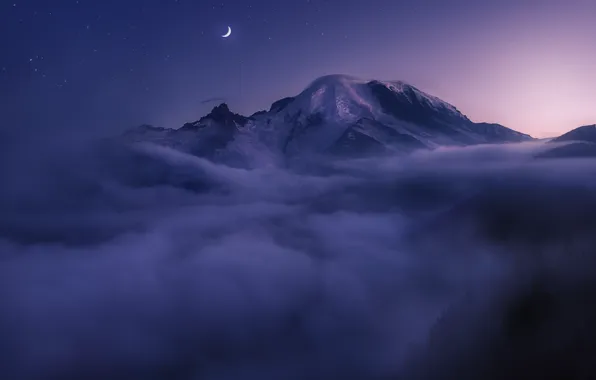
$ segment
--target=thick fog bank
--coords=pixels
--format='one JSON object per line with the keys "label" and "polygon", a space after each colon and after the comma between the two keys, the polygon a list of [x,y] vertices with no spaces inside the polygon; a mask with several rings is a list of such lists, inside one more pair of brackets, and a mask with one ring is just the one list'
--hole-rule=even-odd
{"label": "thick fog bank", "polygon": [[321,162],[309,171],[278,168],[237,169],[219,165],[166,148],[146,144],[130,149],[81,145],[14,152],[1,170],[0,222],[0,377],[10,379],[393,379],[583,378],[596,375],[588,360],[596,347],[596,318],[593,252],[596,241],[596,162],[589,160],[534,160],[538,144],[487,146],[419,153],[409,156]]}

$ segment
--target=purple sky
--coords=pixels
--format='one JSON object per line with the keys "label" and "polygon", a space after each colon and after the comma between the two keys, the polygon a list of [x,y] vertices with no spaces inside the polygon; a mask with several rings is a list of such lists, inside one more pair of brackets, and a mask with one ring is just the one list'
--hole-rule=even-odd
{"label": "purple sky", "polygon": [[[369,78],[406,81],[457,106],[473,120],[497,122],[537,137],[556,135],[596,119],[596,2],[576,0],[510,1],[369,0],[225,1],[157,0],[110,2],[95,0],[16,0],[0,4],[0,112],[8,117],[2,122],[24,128],[42,125],[50,130],[56,125],[105,130],[121,129],[144,122],[173,128],[203,115],[214,105],[201,103],[208,98],[226,98],[233,110],[247,114],[263,109],[279,98],[296,94],[316,77],[334,72]],[[232,37],[226,40],[219,38],[229,24],[233,29]]]}

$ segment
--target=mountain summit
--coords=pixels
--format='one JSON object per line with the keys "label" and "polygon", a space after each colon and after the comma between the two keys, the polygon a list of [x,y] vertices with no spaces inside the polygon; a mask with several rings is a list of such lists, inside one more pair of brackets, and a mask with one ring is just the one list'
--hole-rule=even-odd
{"label": "mountain summit", "polygon": [[213,108],[211,112],[208,115],[204,116],[194,123],[187,123],[180,129],[195,129],[208,126],[212,124],[215,124],[226,127],[234,127],[243,126],[248,120],[248,118],[238,114],[231,112],[227,104],[222,102],[221,104]]}
{"label": "mountain summit", "polygon": [[443,145],[466,145],[484,143],[516,142],[531,139],[531,137],[496,124],[474,123],[459,111],[456,107],[413,86],[401,81],[364,80],[344,75],[330,75],[316,79],[300,94],[285,101],[282,107],[272,105],[270,113],[258,115],[260,119],[281,127],[280,145],[284,153],[293,155],[311,151],[322,152],[336,149],[341,141],[343,152],[354,153],[366,146],[365,151],[376,151],[390,149],[405,150],[418,148],[422,146],[430,148]]}
{"label": "mountain summit", "polygon": [[266,153],[270,157],[292,158],[315,154],[358,155],[391,152],[409,152],[413,150],[443,146],[461,146],[485,143],[504,143],[531,140],[530,136],[510,129],[498,124],[474,123],[454,106],[407,83],[400,81],[365,80],[345,75],[328,75],[316,79],[299,94],[281,99],[273,103],[268,111],[260,111],[248,117],[233,113],[224,102],[216,107],[207,115],[195,122],[186,124],[178,130],[167,130],[167,140],[176,140],[176,146],[196,155],[221,158],[232,155],[250,161],[253,155]]}

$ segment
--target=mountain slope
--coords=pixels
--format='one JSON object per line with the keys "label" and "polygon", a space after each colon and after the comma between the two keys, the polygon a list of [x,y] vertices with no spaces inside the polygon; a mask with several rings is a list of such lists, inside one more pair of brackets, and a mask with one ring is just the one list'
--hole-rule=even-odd
{"label": "mountain slope", "polygon": [[[455,107],[408,84],[398,81],[392,82],[368,81],[342,75],[331,75],[317,79],[301,93],[295,97],[284,99],[282,106],[274,104],[269,112],[256,116],[256,124],[272,124],[280,127],[279,145],[285,154],[290,155],[318,152],[335,151],[335,143],[342,143],[342,136],[357,124],[359,132],[373,139],[382,146],[399,150],[444,145],[466,145],[482,143],[517,142],[531,139],[531,137],[496,124],[477,124],[472,122]],[[413,137],[397,144],[375,137],[385,135],[388,128],[394,133]],[[372,120],[374,123],[364,123],[363,120]]]}
{"label": "mountain slope", "polygon": [[200,156],[227,161],[252,161],[254,153],[272,160],[310,156],[314,154],[355,155],[372,154],[388,152],[409,152],[413,150],[448,145],[462,146],[476,144],[518,142],[533,139],[529,136],[512,130],[498,124],[474,123],[455,107],[404,82],[397,81],[387,82],[375,80],[365,80],[343,75],[329,75],[317,79],[298,95],[281,99],[273,103],[268,111],[260,111],[248,117],[232,113],[225,104],[215,107],[210,114],[193,123],[188,123],[178,130],[162,130],[163,143]]}
{"label": "mountain slope", "polygon": [[558,137],[548,142],[551,144],[557,144],[557,146],[540,154],[537,158],[571,158],[596,157],[596,124],[593,125],[581,126]]}

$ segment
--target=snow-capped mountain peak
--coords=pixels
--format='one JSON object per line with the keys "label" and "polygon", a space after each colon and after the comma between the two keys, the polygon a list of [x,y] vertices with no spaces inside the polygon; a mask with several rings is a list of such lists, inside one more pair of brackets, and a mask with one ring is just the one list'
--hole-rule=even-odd
{"label": "snow-capped mountain peak", "polygon": [[363,86],[365,82],[356,78],[344,75],[328,75],[319,78],[314,81],[296,97],[292,101],[286,108],[286,112],[293,113],[300,112],[303,114],[320,114],[328,121],[354,122],[362,117],[371,116],[374,111],[370,100],[370,94]]}
{"label": "snow-capped mountain peak", "polygon": [[467,122],[469,121],[456,107],[403,81],[387,81],[362,79],[346,75],[326,75],[315,80],[297,96],[285,98],[273,104],[269,112],[277,113],[283,111],[290,116],[299,113],[303,115],[319,114],[328,122],[352,123],[364,118],[382,119],[388,116],[406,120],[410,118],[402,110],[416,108],[419,112],[448,114],[452,117]]}
{"label": "snow-capped mountain peak", "polygon": [[[233,157],[234,162],[249,162],[254,159],[255,153],[268,160],[272,157],[302,157],[314,154],[360,154],[381,153],[388,150],[406,152],[417,149],[448,145],[463,145],[525,141],[532,138],[498,124],[474,123],[454,106],[403,81],[386,81],[361,79],[346,75],[327,75],[316,79],[297,95],[283,98],[273,103],[268,111],[259,111],[248,117],[233,113],[225,103],[217,106],[207,115],[192,123],[188,123],[178,130],[163,131],[170,146],[174,145],[193,154],[220,159]],[[152,134],[160,132],[152,130]]]}
{"label": "snow-capped mountain peak", "polygon": [[410,84],[402,81],[392,81],[388,82],[384,81],[372,81],[371,83],[381,83],[394,93],[403,95],[411,102],[417,101],[425,104],[437,110],[446,110],[465,117],[461,113],[456,107],[444,101],[439,98],[422,91]]}
{"label": "snow-capped mountain peak", "polygon": [[195,129],[212,125],[217,125],[227,127],[239,127],[245,125],[248,120],[248,118],[244,116],[231,112],[227,104],[222,102],[220,105],[214,107],[210,113],[202,117],[197,121],[184,124],[181,129]]}

